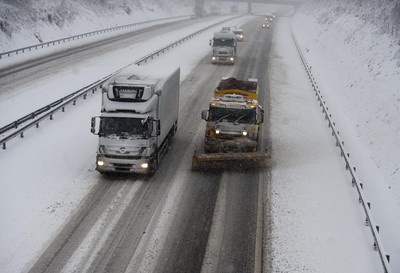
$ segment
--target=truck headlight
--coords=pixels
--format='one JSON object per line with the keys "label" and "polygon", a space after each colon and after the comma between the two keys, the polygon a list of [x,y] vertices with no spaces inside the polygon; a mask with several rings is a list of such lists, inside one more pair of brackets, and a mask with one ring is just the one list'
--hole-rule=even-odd
{"label": "truck headlight", "polygon": [[243,136],[247,136],[248,134],[248,132],[247,131],[243,131],[242,134]]}
{"label": "truck headlight", "polygon": [[215,134],[220,134],[220,130],[218,129],[216,129],[215,132]]}
{"label": "truck headlight", "polygon": [[234,58],[232,57],[231,56],[230,61],[234,61]]}
{"label": "truck headlight", "polygon": [[104,164],[104,161],[99,161],[101,160],[97,161],[97,165],[100,166],[104,166],[105,162]]}
{"label": "truck headlight", "polygon": [[149,165],[147,162],[142,163],[140,164],[141,168],[146,169],[150,166]]}
{"label": "truck headlight", "polygon": [[212,60],[215,61],[216,59],[216,57],[212,57]]}

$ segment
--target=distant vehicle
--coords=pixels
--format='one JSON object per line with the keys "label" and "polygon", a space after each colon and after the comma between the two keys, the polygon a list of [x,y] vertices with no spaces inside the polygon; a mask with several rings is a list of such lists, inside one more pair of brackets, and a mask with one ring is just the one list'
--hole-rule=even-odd
{"label": "distant vehicle", "polygon": [[259,128],[264,119],[264,112],[258,101],[258,79],[249,79],[246,81],[238,80],[234,78],[223,78],[214,92],[214,96],[210,102],[208,110],[203,110],[201,114],[202,119],[206,121],[205,131],[204,152],[195,151],[192,160],[192,170],[204,170],[234,166],[255,168],[264,166],[267,158],[266,154],[257,150],[259,138]]}
{"label": "distant vehicle", "polygon": [[232,30],[235,35],[237,41],[243,41],[244,39],[244,37],[243,30],[239,28],[233,28],[233,30]]}
{"label": "distant vehicle", "polygon": [[271,22],[275,16],[271,13],[267,13],[264,20],[267,21]]}
{"label": "distant vehicle", "polygon": [[196,6],[194,9],[194,18],[200,18],[204,17],[204,10],[202,6]]}
{"label": "distant vehicle", "polygon": [[155,173],[161,157],[167,150],[171,140],[177,129],[179,102],[180,69],[159,71],[155,68],[142,67],[127,68],[103,84],[101,116],[92,118],[91,129],[92,133],[99,136],[98,149],[96,159],[96,170],[101,173],[114,172],[137,173],[151,175]]}
{"label": "distant vehicle", "polygon": [[194,15],[197,19],[198,18],[204,17],[205,13],[204,15],[204,0],[195,0],[194,3],[195,1],[194,10]]}
{"label": "distant vehicle", "polygon": [[265,20],[262,24],[262,28],[270,28],[271,25],[270,22],[266,21]]}
{"label": "distant vehicle", "polygon": [[230,27],[223,27],[221,30],[214,33],[214,38],[210,40],[209,44],[212,48],[212,55],[211,60],[212,64],[220,63],[233,65],[235,63],[236,55],[236,49],[237,43],[235,35],[232,31]]}

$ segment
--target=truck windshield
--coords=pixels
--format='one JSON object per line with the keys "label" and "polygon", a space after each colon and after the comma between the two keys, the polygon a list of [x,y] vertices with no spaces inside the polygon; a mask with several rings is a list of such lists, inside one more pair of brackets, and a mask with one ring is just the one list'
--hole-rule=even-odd
{"label": "truck windshield", "polygon": [[245,124],[255,124],[256,122],[256,108],[250,109],[227,108],[215,107],[210,107],[209,116],[211,121],[214,122],[227,122]]}
{"label": "truck windshield", "polygon": [[148,137],[149,135],[147,123],[141,124],[143,119],[139,118],[126,118],[106,117],[102,117],[100,122],[100,126],[99,135],[104,136],[112,136],[112,135],[123,138],[127,138],[133,136]]}
{"label": "truck windshield", "polygon": [[234,47],[234,39],[214,39],[214,41],[213,46],[215,47],[216,45],[216,47],[220,46],[220,47],[224,46],[229,47]]}

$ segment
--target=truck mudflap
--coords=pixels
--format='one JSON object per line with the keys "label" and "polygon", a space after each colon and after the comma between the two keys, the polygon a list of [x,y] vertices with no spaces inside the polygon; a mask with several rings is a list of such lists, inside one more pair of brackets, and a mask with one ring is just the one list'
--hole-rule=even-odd
{"label": "truck mudflap", "polygon": [[267,153],[257,152],[228,153],[200,153],[195,151],[192,158],[192,164],[191,171],[207,170],[230,169],[258,169],[266,167],[267,163],[267,159],[270,157]]}

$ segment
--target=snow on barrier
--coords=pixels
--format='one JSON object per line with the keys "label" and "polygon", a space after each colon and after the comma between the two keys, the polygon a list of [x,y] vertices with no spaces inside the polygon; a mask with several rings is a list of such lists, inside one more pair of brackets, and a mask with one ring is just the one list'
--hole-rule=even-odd
{"label": "snow on barrier", "polygon": [[178,16],[176,17],[171,17],[141,22],[120,26],[109,28],[91,32],[85,33],[56,40],[38,44],[30,46],[9,51],[0,53],[0,61],[4,57],[9,57],[27,52],[41,48],[53,46],[60,44],[85,38],[101,34],[127,29],[134,27],[156,22],[169,19],[185,18],[189,16]]}
{"label": "snow on barrier", "polygon": [[318,86],[313,76],[311,71],[311,67],[307,64],[306,60],[302,52],[292,31],[292,37],[302,61],[304,67],[307,73],[321,107],[326,120],[328,121],[328,127],[332,129],[332,134],[336,139],[336,146],[340,148],[341,154],[345,161],[345,168],[350,172],[352,179],[352,186],[356,187],[359,197],[359,201],[363,208],[366,215],[366,219],[365,222],[366,226],[369,226],[374,240],[373,246],[374,250],[378,251],[382,264],[385,273],[392,273],[392,271],[389,263],[390,259],[390,255],[386,254],[383,245],[382,241],[379,235],[379,226],[375,224],[370,208],[372,203],[368,202],[363,190],[363,184],[358,177],[356,173],[356,167],[352,163],[350,159],[350,155],[347,151],[344,146],[344,141],[340,138],[340,134],[338,130],[336,130],[336,124],[332,120],[332,116],[329,112],[325,101],[324,101]]}

